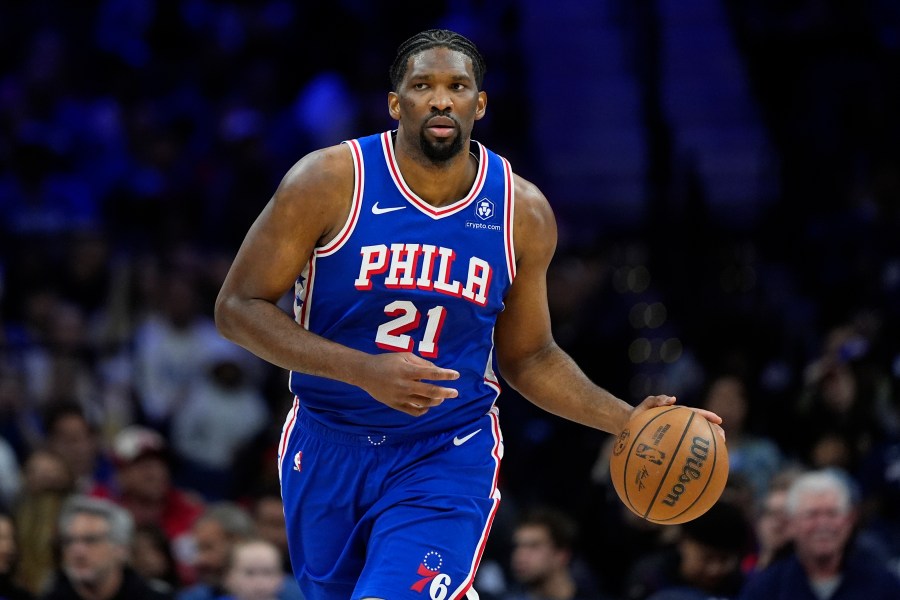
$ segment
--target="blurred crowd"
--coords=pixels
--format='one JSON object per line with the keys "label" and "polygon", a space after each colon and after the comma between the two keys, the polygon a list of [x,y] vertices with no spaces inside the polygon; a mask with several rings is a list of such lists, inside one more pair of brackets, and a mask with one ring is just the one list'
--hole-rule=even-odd
{"label": "blurred crowd", "polygon": [[[653,526],[630,517],[607,482],[608,437],[544,414],[507,389],[499,400],[506,442],[501,507],[477,583],[483,596],[501,598],[648,598],[657,590],[635,583],[690,580],[678,565],[721,561],[724,574],[698,586],[722,597],[736,597],[744,577],[771,561],[800,506],[784,508],[788,488],[805,471],[839,472],[853,513],[852,536],[832,527],[839,546],[856,547],[900,574],[900,280],[900,16],[894,2],[725,2],[782,160],[782,198],[755,226],[732,231],[711,219],[695,185],[662,191],[647,227],[574,242],[565,233],[583,227],[528,153],[528,95],[555,91],[525,88],[516,13],[525,2],[448,1],[423,4],[403,16],[380,2],[90,0],[76,3],[11,0],[0,3],[0,563],[0,597],[90,597],[59,586],[106,560],[120,567],[137,591],[126,597],[297,598],[286,556],[274,453],[289,400],[285,374],[219,337],[212,321],[213,300],[242,236],[293,161],[312,149],[391,127],[386,109],[387,69],[399,40],[423,28],[446,25],[474,38],[487,58],[491,116],[476,126],[476,137],[505,155],[560,208],[561,245],[548,278],[556,338],[598,383],[634,403],[649,393],[674,393],[682,404],[707,407],[724,417],[732,470],[724,510],[683,528]],[[240,578],[243,560],[278,563],[273,576],[258,590]],[[115,544],[106,558],[87,553],[106,536]],[[562,581],[561,588],[539,589],[546,580]]]}

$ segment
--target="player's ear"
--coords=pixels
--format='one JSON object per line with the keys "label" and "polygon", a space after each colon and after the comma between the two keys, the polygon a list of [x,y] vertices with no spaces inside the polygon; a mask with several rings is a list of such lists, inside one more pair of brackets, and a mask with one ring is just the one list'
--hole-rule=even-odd
{"label": "player's ear", "polygon": [[478,94],[478,98],[476,111],[475,116],[475,120],[480,120],[484,116],[486,108],[487,102],[487,95],[485,91],[480,91]]}
{"label": "player's ear", "polygon": [[400,121],[400,116],[399,97],[397,93],[393,91],[388,93],[388,103],[389,113],[391,117],[395,120]]}

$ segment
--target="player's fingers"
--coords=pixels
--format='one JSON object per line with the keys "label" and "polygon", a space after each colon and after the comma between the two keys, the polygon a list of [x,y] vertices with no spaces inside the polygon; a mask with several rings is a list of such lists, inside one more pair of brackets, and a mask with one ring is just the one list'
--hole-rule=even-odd
{"label": "player's fingers", "polygon": [[726,441],[726,437],[724,429],[719,425],[713,423],[712,426],[713,428],[723,441]]}
{"label": "player's fingers", "polygon": [[722,419],[720,416],[713,412],[703,409],[696,408],[695,411],[709,421],[714,424],[719,425],[722,423]]}
{"label": "player's fingers", "polygon": [[417,379],[426,380],[442,381],[445,380],[454,380],[458,379],[460,375],[458,371],[442,368],[435,366],[430,367],[422,370],[422,375]]}
{"label": "player's fingers", "polygon": [[662,395],[647,396],[642,403],[647,408],[671,405],[675,403],[676,399],[674,396]]}
{"label": "player's fingers", "polygon": [[451,388],[435,385],[424,382],[420,382],[413,391],[412,395],[426,399],[435,400],[439,402],[449,398],[456,398],[458,395],[458,390]]}
{"label": "player's fingers", "polygon": [[439,367],[433,363],[421,357],[411,353],[401,355],[408,364],[416,366],[414,377],[418,380],[453,380],[458,379],[460,375],[458,371]]}
{"label": "player's fingers", "polygon": [[411,401],[405,405],[404,410],[406,413],[416,417],[424,415],[430,408],[422,401]]}
{"label": "player's fingers", "polygon": [[414,354],[411,353],[403,355],[406,362],[415,366],[414,377],[417,380],[432,380],[441,381],[458,379],[460,375],[458,371],[451,369],[442,368],[427,360]]}

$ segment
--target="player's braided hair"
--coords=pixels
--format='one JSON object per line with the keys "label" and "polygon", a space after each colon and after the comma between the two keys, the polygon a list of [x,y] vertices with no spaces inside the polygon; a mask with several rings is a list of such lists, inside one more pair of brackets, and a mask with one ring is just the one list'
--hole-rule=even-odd
{"label": "player's braided hair", "polygon": [[390,68],[389,74],[393,90],[397,90],[405,74],[409,58],[423,51],[438,47],[442,47],[463,53],[471,59],[477,88],[481,89],[484,75],[486,68],[484,60],[474,43],[462,35],[446,29],[431,29],[419,33],[409,38],[399,46],[395,59]]}

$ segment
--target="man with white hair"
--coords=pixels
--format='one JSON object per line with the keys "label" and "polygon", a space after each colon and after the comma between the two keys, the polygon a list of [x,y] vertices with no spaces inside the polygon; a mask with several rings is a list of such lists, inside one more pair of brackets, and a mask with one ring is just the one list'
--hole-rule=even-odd
{"label": "man with white hair", "polygon": [[795,480],[789,489],[786,507],[793,549],[790,553],[750,579],[739,596],[740,600],[895,600],[900,598],[900,580],[881,562],[864,555],[853,547],[852,540],[857,518],[850,482],[843,473],[832,469],[825,469],[804,473]]}
{"label": "man with white hair", "polygon": [[41,600],[168,600],[172,598],[171,594],[155,590],[129,566],[130,550],[134,528],[133,520],[128,511],[105,499],[76,495],[68,499],[61,510],[58,522],[61,551],[61,568],[50,590],[41,596]]}

